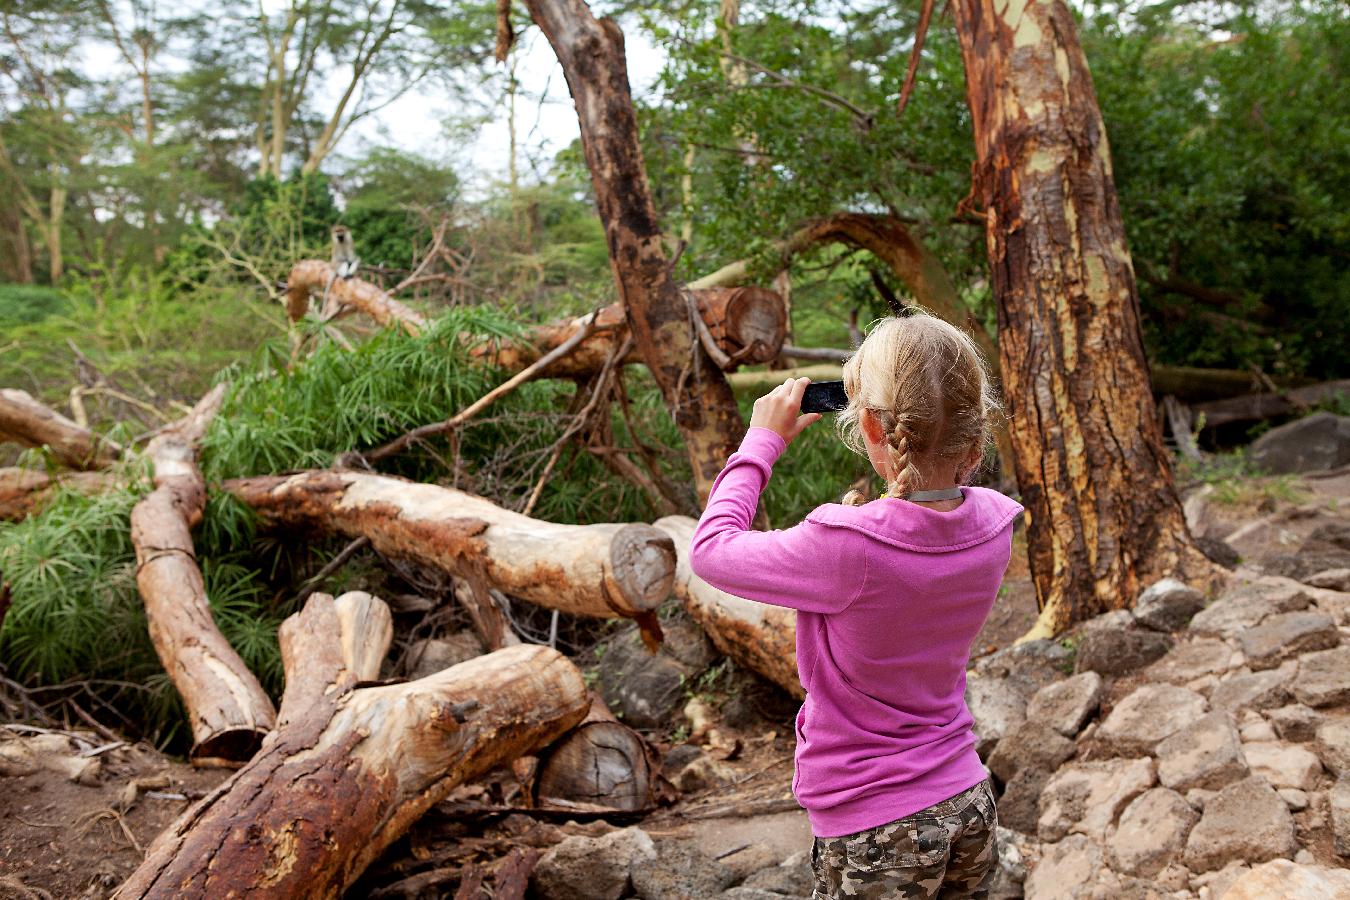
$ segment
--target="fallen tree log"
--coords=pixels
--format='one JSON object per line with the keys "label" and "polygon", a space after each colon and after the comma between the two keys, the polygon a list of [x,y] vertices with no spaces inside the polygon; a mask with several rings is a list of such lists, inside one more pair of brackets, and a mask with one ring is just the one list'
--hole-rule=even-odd
{"label": "fallen tree log", "polygon": [[397,324],[410,334],[416,334],[426,327],[425,318],[389,295],[376,285],[357,277],[337,278],[331,263],[316,258],[296,262],[287,277],[285,300],[288,316],[293,323],[302,319],[309,309],[311,293],[319,293],[324,296],[324,306],[320,315],[326,320],[332,320],[356,311],[364,313],[381,325]]}
{"label": "fallen tree log", "polygon": [[1332,399],[1338,395],[1350,395],[1350,380],[1337,380],[1291,389],[1281,393],[1260,393],[1195,404],[1191,408],[1196,417],[1203,416],[1203,427],[1208,428],[1239,422],[1258,421],[1270,418],[1294,415],[1317,403]]}
{"label": "fallen tree log", "polygon": [[265,523],[281,526],[313,528],[350,537],[367,536],[380,554],[411,560],[457,576],[481,578],[504,593],[571,614],[594,617],[631,617],[654,627],[654,610],[669,594],[675,571],[675,550],[666,534],[646,524],[563,525],[541,521],[501,508],[483,498],[449,488],[349,470],[319,470],[284,476],[261,476],[229,480],[222,486],[259,513]]}
{"label": "fallen tree log", "polygon": [[29,447],[47,446],[58,461],[72,468],[84,470],[104,467],[120,457],[123,449],[117,444],[96,434],[40,403],[25,391],[14,389],[0,389],[0,442],[10,441]]}
{"label": "fallen tree log", "polygon": [[658,520],[653,524],[672,538],[678,557],[674,590],[689,612],[719,650],[737,663],[753,670],[798,698],[804,697],[796,666],[796,614],[793,610],[750,601],[713,587],[692,572],[688,559],[689,547],[697,521],[687,516],[670,516]]}
{"label": "fallen tree log", "polygon": [[535,803],[539,808],[594,813],[635,813],[656,807],[658,767],[648,746],[634,730],[618,721],[600,696],[592,693],[590,708],[584,720],[541,755],[534,783]]}
{"label": "fallen tree log", "polygon": [[287,681],[278,725],[256,757],[164,831],[149,848],[143,862],[115,895],[121,898],[197,898],[259,895],[271,898],[338,897],[383,850],[454,787],[550,742],[584,717],[590,703],[580,671],[559,652],[537,645],[515,646],[487,654],[414,682],[362,687],[376,677],[392,637],[391,616],[383,601],[356,591],[337,599],[317,593],[282,625],[280,636]]}
{"label": "fallen tree log", "polygon": [[155,490],[139,502],[131,513],[131,537],[137,559],[136,582],[145,607],[151,640],[161,661],[185,705],[194,737],[190,757],[197,766],[237,765],[251,758],[275,721],[275,712],[267,694],[214,624],[190,531],[202,517],[206,501],[206,485],[196,463],[196,447],[223,400],[225,385],[218,385],[200,401],[190,416],[160,433],[148,445],[144,455],[153,463]]}
{"label": "fallen tree log", "polygon": [[65,490],[88,495],[101,494],[116,487],[123,482],[114,473],[105,471],[87,471],[56,474],[20,467],[2,467],[0,471],[0,521],[19,521],[42,510],[51,502],[59,491]]}

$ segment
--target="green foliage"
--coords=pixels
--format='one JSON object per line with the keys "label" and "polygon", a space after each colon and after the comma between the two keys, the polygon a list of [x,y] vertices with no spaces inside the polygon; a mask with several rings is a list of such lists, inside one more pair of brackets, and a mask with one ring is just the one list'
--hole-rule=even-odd
{"label": "green foliage", "polygon": [[69,308],[70,302],[67,295],[53,288],[28,284],[0,284],[0,325],[11,326],[35,323],[53,315],[64,312]]}
{"label": "green foliage", "polygon": [[358,254],[366,264],[407,269],[413,267],[414,240],[427,238],[428,217],[418,216],[418,210],[447,210],[454,205],[459,191],[459,179],[454,171],[414,154],[388,149],[376,149],[348,168],[343,179],[351,184],[346,193],[346,206],[341,220],[353,230]]}

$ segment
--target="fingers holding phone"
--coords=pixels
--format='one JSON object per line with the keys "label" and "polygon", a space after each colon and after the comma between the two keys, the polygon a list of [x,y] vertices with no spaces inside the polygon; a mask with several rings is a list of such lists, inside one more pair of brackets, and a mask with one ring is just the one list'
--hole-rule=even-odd
{"label": "fingers holding phone", "polygon": [[766,428],[775,432],[789,444],[807,427],[821,418],[819,413],[801,413],[803,396],[811,380],[805,377],[787,380],[754,402],[750,426]]}

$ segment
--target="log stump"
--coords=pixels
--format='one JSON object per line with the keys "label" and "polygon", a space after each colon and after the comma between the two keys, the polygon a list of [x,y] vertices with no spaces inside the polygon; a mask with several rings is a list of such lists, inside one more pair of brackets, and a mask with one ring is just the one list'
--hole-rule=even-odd
{"label": "log stump", "polygon": [[649,747],[635,731],[617,720],[600,697],[592,693],[590,711],[584,720],[540,757],[534,784],[536,804],[542,808],[594,813],[634,813],[652,809],[656,806],[659,769]]}

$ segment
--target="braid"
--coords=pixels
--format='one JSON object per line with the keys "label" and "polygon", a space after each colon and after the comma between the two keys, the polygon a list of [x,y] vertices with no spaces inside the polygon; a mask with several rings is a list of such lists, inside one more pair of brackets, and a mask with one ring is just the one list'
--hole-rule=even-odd
{"label": "braid", "polygon": [[914,435],[905,417],[898,417],[894,427],[888,436],[889,452],[891,467],[891,480],[888,486],[888,492],[894,496],[901,496],[913,487],[920,477],[920,472],[915,464],[912,446]]}

